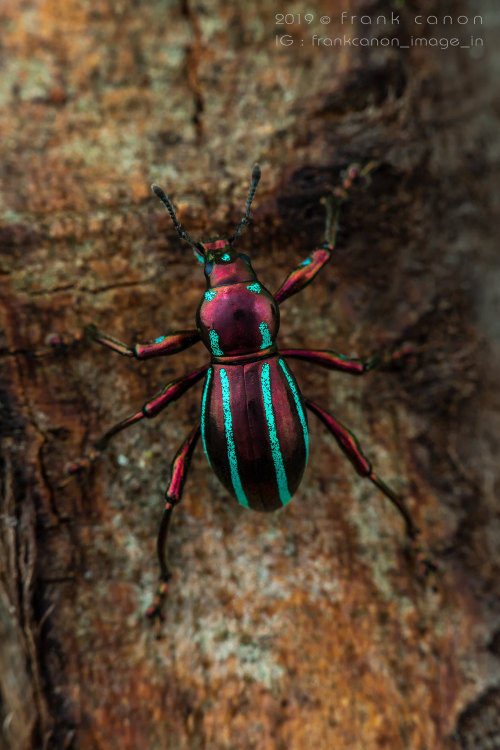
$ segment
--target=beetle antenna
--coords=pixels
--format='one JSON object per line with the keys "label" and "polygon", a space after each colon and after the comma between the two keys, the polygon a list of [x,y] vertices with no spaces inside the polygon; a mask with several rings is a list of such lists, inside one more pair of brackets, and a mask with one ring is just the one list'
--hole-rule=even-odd
{"label": "beetle antenna", "polygon": [[204,255],[203,249],[200,243],[197,243],[192,240],[187,232],[183,230],[176,216],[172,204],[163,190],[157,184],[152,184],[151,187],[156,196],[160,199],[167,209],[177,232],[180,238],[186,241],[198,251]]}
{"label": "beetle antenna", "polygon": [[249,214],[251,205],[259,182],[261,177],[261,170],[259,164],[255,163],[252,170],[252,179],[249,193],[246,205],[246,209],[244,217],[241,220],[232,236],[230,238],[231,244],[235,238],[249,225]]}

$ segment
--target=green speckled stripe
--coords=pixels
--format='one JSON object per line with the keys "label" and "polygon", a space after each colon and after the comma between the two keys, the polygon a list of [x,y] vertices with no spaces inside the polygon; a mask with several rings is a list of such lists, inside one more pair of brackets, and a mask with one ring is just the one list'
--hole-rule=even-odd
{"label": "green speckled stripe", "polygon": [[237,460],[236,449],[234,439],[231,408],[230,401],[230,389],[228,376],[225,369],[221,367],[220,374],[222,393],[223,410],[227,448],[231,479],[237,500],[244,507],[249,508],[248,500],[244,492],[239,474]]}
{"label": "green speckled stripe", "polygon": [[261,372],[261,386],[267,424],[269,432],[269,438],[273,462],[274,464],[279,495],[282,506],[290,501],[291,497],[288,487],[287,478],[277,434],[272,402],[272,398],[270,382],[270,367],[267,362],[263,364]]}
{"label": "green speckled stripe", "polygon": [[211,464],[210,459],[207,451],[205,431],[206,417],[206,405],[208,389],[212,374],[212,368],[208,369],[205,384],[202,400],[201,415],[201,431],[202,441],[204,449],[205,454],[210,466]]}

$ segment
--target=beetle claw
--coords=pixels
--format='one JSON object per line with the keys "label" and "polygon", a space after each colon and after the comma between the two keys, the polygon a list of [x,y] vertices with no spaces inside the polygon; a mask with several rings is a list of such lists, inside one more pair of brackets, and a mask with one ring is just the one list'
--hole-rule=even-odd
{"label": "beetle claw", "polygon": [[67,352],[72,347],[80,343],[83,339],[83,334],[79,333],[75,334],[70,334],[64,333],[60,334],[52,333],[46,337],[45,342],[50,348],[49,351],[56,352]]}
{"label": "beetle claw", "polygon": [[[145,616],[155,628],[156,632],[156,638],[161,638],[161,625],[165,620],[164,606],[168,592],[168,579],[166,580],[162,580],[157,589],[155,596],[151,605],[146,609]],[[167,578],[171,578],[169,574]]]}
{"label": "beetle claw", "polygon": [[427,557],[421,545],[418,540],[419,531],[415,535],[411,542],[413,553],[417,566],[420,577],[427,580],[431,575],[436,574],[438,570],[438,566],[431,558]]}
{"label": "beetle claw", "polygon": [[88,454],[73,462],[66,465],[65,470],[66,478],[58,483],[58,488],[62,488],[68,485],[73,479],[77,475],[89,470],[92,464],[100,454],[100,451],[93,449]]}

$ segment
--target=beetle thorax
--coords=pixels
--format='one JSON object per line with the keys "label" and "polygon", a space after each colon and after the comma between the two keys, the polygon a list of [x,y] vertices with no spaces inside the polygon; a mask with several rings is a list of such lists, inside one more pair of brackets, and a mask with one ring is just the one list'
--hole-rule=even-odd
{"label": "beetle thorax", "polygon": [[222,357],[237,356],[254,353],[259,355],[273,346],[278,332],[279,324],[279,311],[272,295],[257,281],[248,280],[214,287],[206,292],[197,313],[197,322],[202,340],[214,357]]}

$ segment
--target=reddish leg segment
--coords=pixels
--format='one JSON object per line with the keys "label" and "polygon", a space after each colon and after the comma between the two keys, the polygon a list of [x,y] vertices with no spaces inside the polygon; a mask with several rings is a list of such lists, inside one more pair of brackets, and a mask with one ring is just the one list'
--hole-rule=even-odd
{"label": "reddish leg segment", "polygon": [[316,249],[301,263],[290,273],[282,285],[274,295],[275,300],[279,305],[286,299],[299,292],[314,279],[323,266],[327,263],[331,256],[331,251],[334,247],[326,244]]}
{"label": "reddish leg segment", "polygon": [[197,329],[177,331],[169,333],[160,337],[153,342],[149,343],[139,343],[131,347],[98,330],[95,325],[88,325],[85,329],[85,335],[104,346],[122,355],[139,359],[145,359],[160,356],[175,354],[195,344],[201,339]]}
{"label": "reddish leg segment", "polygon": [[200,423],[198,423],[189,434],[178,451],[171,465],[171,478],[166,493],[166,503],[161,522],[157,540],[157,552],[160,569],[160,583],[151,606],[146,610],[146,615],[149,619],[158,623],[164,620],[163,606],[168,592],[168,582],[171,576],[166,560],[166,544],[171,515],[175,505],[180,502],[192,455],[200,436]]}
{"label": "reddish leg segment", "polygon": [[204,377],[209,365],[205,365],[192,372],[168,383],[157,396],[145,403],[141,410],[116,424],[94,443],[94,450],[86,456],[67,467],[67,473],[73,474],[87,467],[107,446],[112,437],[133,424],[145,418],[154,418],[161,411],[177,399]]}
{"label": "reddish leg segment", "polygon": [[306,361],[333,370],[343,371],[355,375],[361,375],[373,369],[383,362],[383,358],[380,354],[366,361],[356,358],[349,358],[334,351],[302,350],[288,349],[290,350],[280,350],[280,354],[286,358],[293,358]]}

